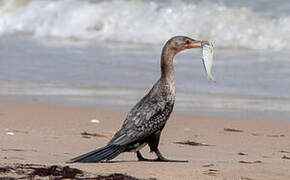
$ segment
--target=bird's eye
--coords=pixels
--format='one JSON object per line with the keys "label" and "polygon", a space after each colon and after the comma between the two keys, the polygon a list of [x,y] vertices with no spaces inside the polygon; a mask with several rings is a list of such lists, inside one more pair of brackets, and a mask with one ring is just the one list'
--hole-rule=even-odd
{"label": "bird's eye", "polygon": [[190,44],[190,41],[188,40],[186,40],[186,44]]}

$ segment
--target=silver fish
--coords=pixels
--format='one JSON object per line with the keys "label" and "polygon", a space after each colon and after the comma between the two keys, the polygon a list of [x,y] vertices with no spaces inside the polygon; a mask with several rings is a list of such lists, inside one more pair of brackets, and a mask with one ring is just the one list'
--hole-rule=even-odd
{"label": "silver fish", "polygon": [[207,74],[207,78],[209,82],[211,81],[215,82],[215,81],[211,73],[211,69],[213,65],[213,46],[211,42],[207,41],[203,41],[201,42],[202,50],[202,59],[205,70]]}

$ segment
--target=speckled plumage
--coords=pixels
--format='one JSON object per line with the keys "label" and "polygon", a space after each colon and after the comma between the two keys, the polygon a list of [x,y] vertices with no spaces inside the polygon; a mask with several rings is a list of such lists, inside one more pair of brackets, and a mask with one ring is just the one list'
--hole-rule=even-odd
{"label": "speckled plumage", "polygon": [[150,146],[150,150],[156,153],[158,161],[172,161],[176,162],[176,160],[169,160],[163,157],[158,149],[160,135],[173,109],[175,100],[175,83],[173,61],[174,56],[179,52],[185,49],[195,48],[201,46],[194,46],[193,43],[201,43],[197,41],[184,36],[176,36],[167,41],[162,50],[161,59],[161,77],[154,85],[147,95],[144,96],[129,112],[122,126],[109,143],[104,147],[72,159],[70,162],[97,162],[112,159],[121,153],[127,151],[136,151],[139,160],[149,160],[144,158],[143,158],[139,150],[147,144]]}
{"label": "speckled plumage", "polygon": [[115,135],[109,144],[123,145],[128,144],[128,150],[132,150],[130,148],[141,141],[150,144],[150,136],[155,133],[162,130],[171,113],[173,109],[175,98],[175,94],[171,94],[167,92],[166,84],[160,79],[154,86],[149,93],[136,104],[131,110],[128,114],[121,128]]}

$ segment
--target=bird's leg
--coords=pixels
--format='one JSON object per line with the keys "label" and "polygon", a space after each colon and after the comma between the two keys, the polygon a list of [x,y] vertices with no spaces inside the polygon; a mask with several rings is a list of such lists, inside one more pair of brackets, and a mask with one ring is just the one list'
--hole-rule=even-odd
{"label": "bird's leg", "polygon": [[154,161],[167,162],[189,162],[186,160],[171,160],[164,157],[163,156],[159,150],[158,148],[155,152],[156,156],[157,154],[157,159]]}
{"label": "bird's leg", "polygon": [[148,159],[143,157],[140,151],[135,152],[137,153],[137,157],[139,161],[149,161],[154,162],[158,161],[158,158],[154,159]]}
{"label": "bird's leg", "polygon": [[157,149],[155,152],[155,153],[157,156],[157,158],[155,159],[150,159],[144,158],[140,152],[140,151],[135,152],[137,153],[137,157],[139,161],[149,161],[154,162],[152,161],[157,162],[189,162],[186,160],[172,160],[166,159],[166,158],[162,156],[161,152]]}
{"label": "bird's leg", "polygon": [[144,158],[140,152],[140,151],[135,152],[137,153],[137,157],[139,161],[154,161],[154,159],[150,159]]}

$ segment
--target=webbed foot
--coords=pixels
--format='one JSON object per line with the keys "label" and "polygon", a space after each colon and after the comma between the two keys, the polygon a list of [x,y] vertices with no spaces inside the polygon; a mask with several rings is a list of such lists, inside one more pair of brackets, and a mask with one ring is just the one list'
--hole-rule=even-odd
{"label": "webbed foot", "polygon": [[157,157],[156,159],[150,159],[144,158],[140,152],[140,151],[135,152],[137,153],[137,157],[139,161],[144,161],[159,162],[189,162],[186,160],[171,160],[166,158],[162,156],[161,152],[158,150],[154,153],[158,156]]}

